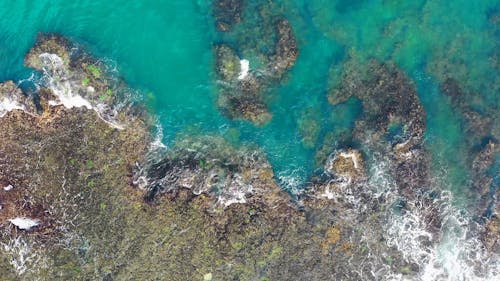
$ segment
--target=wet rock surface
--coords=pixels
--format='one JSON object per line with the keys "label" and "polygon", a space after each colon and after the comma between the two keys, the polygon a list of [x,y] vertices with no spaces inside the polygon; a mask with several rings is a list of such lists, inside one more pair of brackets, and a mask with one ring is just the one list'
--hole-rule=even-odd
{"label": "wet rock surface", "polygon": [[35,113],[36,111],[35,105],[30,97],[22,93],[22,92],[13,81],[7,81],[0,84],[0,118],[6,114],[10,111],[18,109],[24,110],[28,112]]}
{"label": "wet rock surface", "polygon": [[[25,65],[44,73],[41,83],[43,87],[51,89],[51,93],[40,91],[39,95],[46,94],[41,99],[41,103],[56,105],[62,104],[67,107],[84,107],[95,110],[103,120],[119,128],[121,122],[126,123],[128,116],[142,114],[139,105],[132,106],[134,98],[130,93],[128,88],[121,79],[112,75],[103,62],[92,57],[80,46],[57,34],[47,33],[39,33],[34,46],[25,56]],[[148,117],[140,116],[144,119]]]}
{"label": "wet rock surface", "polygon": [[243,148],[237,149],[227,142],[219,137],[211,136],[201,136],[199,137],[187,137],[179,139],[169,151],[159,159],[151,159],[138,175],[137,182],[141,186],[141,179],[145,181],[143,185],[147,186],[146,201],[153,201],[155,195],[165,193],[176,193],[183,188],[188,189],[195,195],[205,194],[218,200],[211,204],[220,207],[226,207],[234,203],[245,203],[249,200],[263,200],[256,195],[260,193],[279,193],[280,189],[274,181],[271,166],[261,151],[249,148]]}

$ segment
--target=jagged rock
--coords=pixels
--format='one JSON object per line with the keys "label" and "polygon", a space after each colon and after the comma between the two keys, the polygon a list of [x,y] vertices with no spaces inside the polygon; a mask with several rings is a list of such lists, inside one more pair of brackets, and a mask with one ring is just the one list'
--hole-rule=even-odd
{"label": "jagged rock", "polygon": [[179,140],[173,148],[160,160],[149,164],[141,176],[146,177],[148,184],[145,200],[152,201],[157,193],[176,193],[183,188],[189,189],[195,195],[205,194],[210,196],[218,206],[226,207],[234,203],[245,203],[251,198],[262,200],[262,196],[255,196],[259,194],[276,194],[282,192],[273,179],[273,173],[270,165],[261,151],[249,149],[236,149],[221,138],[204,136],[202,137],[189,137]]}

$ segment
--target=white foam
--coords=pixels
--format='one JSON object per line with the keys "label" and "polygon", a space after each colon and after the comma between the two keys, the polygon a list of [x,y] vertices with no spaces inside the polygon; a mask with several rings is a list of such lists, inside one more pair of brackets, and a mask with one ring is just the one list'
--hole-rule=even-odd
{"label": "white foam", "polygon": [[26,271],[28,269],[28,265],[35,259],[36,259],[36,255],[32,252],[31,247],[22,237],[18,237],[15,239],[11,240],[7,243],[2,243],[4,249],[10,256],[10,263],[14,268],[18,275],[23,275]]}
{"label": "white foam", "polygon": [[59,101],[49,101],[49,105],[54,106],[58,105],[62,105],[66,107],[67,108],[71,108],[75,107],[77,108],[81,107],[85,107],[88,109],[92,109],[92,107],[89,101],[80,96],[76,95],[67,95],[65,94],[61,95],[55,94],[59,97]]}
{"label": "white foam", "polygon": [[0,101],[0,117],[2,117],[9,112],[15,110],[25,110],[24,106],[23,106],[17,101],[11,98],[7,97],[3,97]]}
{"label": "white foam", "polygon": [[331,184],[327,184],[325,188],[323,193],[319,196],[322,197],[332,200],[330,199],[334,199],[336,197],[334,192],[331,189]]}
{"label": "white foam", "polygon": [[243,60],[240,60],[240,72],[238,78],[240,80],[241,80],[245,79],[248,75],[250,69],[249,65],[249,61],[245,59],[241,59]]}
{"label": "white foam", "polygon": [[40,222],[39,220],[23,217],[16,217],[18,218],[10,219],[8,221],[22,230],[29,230],[35,227],[39,226]]}
{"label": "white foam", "polygon": [[11,185],[6,185],[8,186],[4,186],[3,189],[5,191],[9,191],[13,189],[14,187]]}
{"label": "white foam", "polygon": [[39,56],[44,66],[43,68],[45,84],[49,87],[57,98],[56,100],[51,100],[48,102],[50,106],[62,105],[67,108],[79,108],[84,107],[90,110],[92,109],[98,114],[99,118],[112,127],[121,130],[125,128],[122,125],[117,123],[113,118],[118,115],[117,104],[112,109],[109,105],[95,102],[93,103],[88,99],[78,93],[79,91],[85,93],[95,93],[95,89],[91,86],[84,87],[82,88],[79,84],[75,82],[75,78],[71,76],[68,70],[66,69],[62,59],[57,54],[43,53]]}
{"label": "white foam", "polygon": [[57,54],[43,53],[38,56],[42,61],[44,65],[44,71],[48,80],[49,87],[58,99],[57,101],[49,101],[49,105],[62,105],[67,108],[80,107],[86,107],[88,110],[93,108],[90,102],[81,96],[73,92],[72,83],[68,80],[68,76],[62,59]]}

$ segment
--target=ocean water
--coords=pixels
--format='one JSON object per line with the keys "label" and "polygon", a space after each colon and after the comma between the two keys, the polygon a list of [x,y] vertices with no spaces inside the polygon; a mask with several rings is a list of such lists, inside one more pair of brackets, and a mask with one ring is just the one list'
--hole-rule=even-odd
{"label": "ocean water", "polygon": [[[467,175],[463,161],[464,145],[460,116],[453,110],[448,99],[439,91],[439,81],[449,76],[463,81],[471,90],[480,92],[485,98],[479,107],[498,102],[498,0],[474,1],[361,1],[289,0],[273,1],[276,8],[290,20],[295,30],[300,50],[299,59],[283,83],[275,89],[270,105],[273,116],[272,122],[263,127],[255,127],[247,122],[227,120],[216,108],[216,87],[212,47],[221,37],[216,30],[211,11],[211,1],[66,1],[12,1],[2,0],[0,7],[0,80],[10,79],[20,81],[29,77],[32,71],[23,67],[23,56],[32,45],[38,32],[58,32],[83,44],[96,56],[110,61],[129,84],[143,93],[151,110],[158,115],[165,134],[165,143],[172,143],[178,133],[184,130],[221,134],[236,142],[256,143],[266,151],[278,176],[284,185],[294,183],[289,188],[302,186],[315,168],[314,155],[327,133],[343,131],[352,127],[360,107],[354,103],[331,107],[326,101],[327,92],[337,81],[339,72],[347,55],[352,53],[361,60],[372,58],[396,62],[415,82],[428,115],[427,139],[434,153],[435,164],[446,169],[450,186],[457,191],[465,186]],[[319,131],[312,147],[301,142],[302,136],[299,129],[304,119],[317,125]],[[245,19],[252,21],[252,14],[244,14]]]}
{"label": "ocean water", "polygon": [[[461,115],[440,90],[440,84],[447,78],[455,78],[469,92],[481,96],[470,104],[483,112],[499,106],[500,86],[499,74],[500,4],[498,0],[468,1],[422,0],[408,1],[384,0],[276,0],[273,7],[288,18],[295,31],[300,51],[298,60],[281,84],[273,88],[269,105],[273,118],[270,123],[259,127],[245,121],[229,120],[216,108],[217,90],[213,50],[214,43],[226,39],[215,28],[211,0],[166,1],[156,0],[130,1],[0,0],[0,81],[13,80],[29,88],[23,81],[33,75],[32,70],[23,67],[23,57],[32,45],[38,32],[57,32],[78,42],[89,49],[91,53],[113,67],[131,87],[141,92],[150,110],[156,115],[164,134],[164,144],[172,145],[179,133],[209,133],[222,135],[232,142],[256,144],[265,151],[274,168],[276,177],[285,189],[294,190],[305,186],[309,177],[318,167],[315,162],[315,155],[329,134],[336,136],[352,128],[362,109],[355,100],[335,106],[327,104],[327,94],[339,81],[339,75],[348,56],[355,56],[361,63],[373,58],[396,63],[414,82],[427,114],[426,144],[432,154],[435,176],[441,179],[442,188],[452,191],[458,207],[474,204],[476,198],[469,186],[469,172],[467,168],[467,140]],[[304,144],[300,128],[314,124],[318,130],[311,146]],[[243,14],[244,20],[256,20],[252,14]],[[493,173],[497,174],[500,165],[496,165]]]}

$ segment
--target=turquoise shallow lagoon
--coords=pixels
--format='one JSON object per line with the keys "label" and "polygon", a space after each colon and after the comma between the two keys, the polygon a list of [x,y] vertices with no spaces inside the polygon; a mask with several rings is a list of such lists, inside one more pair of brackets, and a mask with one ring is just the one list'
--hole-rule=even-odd
{"label": "turquoise shallow lagoon", "polygon": [[[499,77],[498,79],[499,1],[361,1],[325,1],[321,0],[301,1],[274,1],[273,8],[286,16],[294,27],[300,51],[298,60],[281,85],[273,89],[269,105],[274,119],[268,124],[259,128],[245,121],[233,121],[224,117],[216,108],[217,85],[214,70],[213,44],[226,39],[215,29],[211,1],[4,1],[0,9],[0,80],[11,79],[18,82],[30,77],[32,71],[23,67],[23,57],[34,41],[38,32],[55,32],[60,33],[86,46],[96,56],[107,60],[109,64],[115,66],[128,84],[142,93],[151,109],[159,118],[166,144],[171,144],[180,132],[199,132],[220,134],[236,143],[255,143],[264,149],[275,169],[275,173],[285,188],[300,188],[315,169],[314,157],[328,133],[338,134],[351,128],[361,109],[355,101],[335,106],[328,105],[326,95],[339,81],[339,75],[347,56],[354,56],[361,62],[374,58],[383,61],[393,61],[413,79],[427,114],[427,139],[434,156],[435,171],[440,176],[445,175],[445,184],[458,194],[464,194],[467,182],[465,137],[460,117],[440,90],[440,84],[447,78],[457,79],[468,91],[480,93],[481,97],[474,106],[480,109],[498,106]],[[304,145],[302,129],[315,127],[312,144]],[[252,13],[242,15],[252,23]]]}

